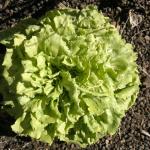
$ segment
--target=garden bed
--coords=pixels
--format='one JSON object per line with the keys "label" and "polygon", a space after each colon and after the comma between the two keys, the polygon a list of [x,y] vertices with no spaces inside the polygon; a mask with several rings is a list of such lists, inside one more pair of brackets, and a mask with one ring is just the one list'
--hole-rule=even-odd
{"label": "garden bed", "polygon": [[[120,128],[117,133],[113,136],[106,137],[102,139],[97,143],[86,148],[88,150],[110,149],[117,150],[149,150],[150,148],[150,83],[150,8],[150,2],[147,0],[130,0],[132,1],[124,0],[60,0],[62,1],[56,0],[17,0],[7,0],[0,2],[0,30],[3,30],[13,26],[22,19],[28,17],[33,17],[37,18],[43,15],[47,11],[56,8],[66,7],[79,8],[83,8],[89,4],[93,4],[98,6],[98,7],[105,15],[110,17],[111,23],[115,25],[127,42],[131,43],[135,46],[134,50],[137,52],[138,56],[137,62],[139,67],[140,77],[141,81],[140,92],[135,105],[126,113],[126,117],[123,118]],[[0,150],[5,150],[9,149],[14,150],[34,150],[45,150],[47,149],[54,150],[58,149],[63,150],[76,150],[81,148],[77,145],[73,144],[67,144],[63,142],[56,141],[50,146],[41,142],[33,140],[27,137],[21,137],[17,135],[11,131],[10,126],[14,120],[11,117],[1,112],[0,113]]]}

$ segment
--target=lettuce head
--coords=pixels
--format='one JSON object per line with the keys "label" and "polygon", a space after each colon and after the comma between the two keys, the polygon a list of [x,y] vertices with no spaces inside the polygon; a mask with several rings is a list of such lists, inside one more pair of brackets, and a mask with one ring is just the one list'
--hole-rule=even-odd
{"label": "lettuce head", "polygon": [[3,57],[3,61],[1,66],[0,89],[4,102],[3,107],[6,107],[8,111],[16,120],[12,126],[12,130],[20,135],[28,136],[51,144],[55,138],[68,142],[76,143],[84,147],[95,142],[106,135],[113,135],[117,130],[122,119],[125,115],[125,113],[134,103],[139,90],[139,79],[136,62],[137,55],[133,51],[132,45],[127,43],[123,40],[114,26],[109,23],[109,19],[106,17],[94,7],[90,6],[82,10],[65,8],[60,10],[54,10],[49,12],[43,17],[38,20],[29,19],[16,26],[15,28],[0,33],[0,42],[6,46],[6,52]]}

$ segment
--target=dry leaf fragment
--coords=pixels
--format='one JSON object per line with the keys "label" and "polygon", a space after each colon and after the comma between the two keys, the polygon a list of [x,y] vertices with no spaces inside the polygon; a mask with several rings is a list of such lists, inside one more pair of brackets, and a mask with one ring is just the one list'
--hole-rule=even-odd
{"label": "dry leaf fragment", "polygon": [[131,25],[131,28],[134,28],[135,27],[142,22],[143,18],[142,15],[140,15],[134,12],[135,11],[131,9],[129,12],[129,21]]}

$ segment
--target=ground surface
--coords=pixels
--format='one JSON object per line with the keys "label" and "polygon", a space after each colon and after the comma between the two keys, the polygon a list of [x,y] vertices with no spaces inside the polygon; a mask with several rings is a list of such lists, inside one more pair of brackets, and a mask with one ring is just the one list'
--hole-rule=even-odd
{"label": "ground surface", "polygon": [[[131,43],[134,44],[135,48],[134,50],[138,53],[138,58],[137,62],[139,66],[140,75],[142,84],[140,88],[140,93],[135,105],[127,112],[126,117],[122,121],[122,123],[116,135],[109,137],[104,138],[97,143],[93,145],[86,148],[86,150],[105,150],[103,149],[112,150],[150,150],[150,1],[148,0],[83,0],[66,0],[62,1],[56,0],[39,0],[0,0],[0,30],[2,30],[12,26],[22,19],[29,16],[38,17],[42,15],[46,11],[54,8],[59,7],[67,6],[75,8],[82,8],[89,4],[93,4],[97,5],[100,10],[107,16],[111,17],[111,22],[117,27],[119,31],[126,40]],[[81,149],[76,145],[72,144],[68,145],[64,142],[56,141],[50,146],[47,145],[40,142],[34,141],[29,138],[20,137],[10,131],[9,126],[12,120],[9,116],[3,115],[0,111],[0,150],[65,150],[76,150]]]}

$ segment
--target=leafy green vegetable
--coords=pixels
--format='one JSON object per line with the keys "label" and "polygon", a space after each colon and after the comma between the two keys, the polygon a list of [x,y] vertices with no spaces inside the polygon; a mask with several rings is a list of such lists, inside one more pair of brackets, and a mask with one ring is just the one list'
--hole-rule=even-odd
{"label": "leafy green vegetable", "polygon": [[5,106],[9,105],[9,113],[15,117],[16,121],[12,126],[13,131],[22,135],[27,135],[45,142],[52,143],[55,137],[63,141],[78,143],[84,147],[97,141],[105,135],[111,135],[115,133],[126,110],[134,104],[139,88],[140,83],[136,63],[136,56],[131,45],[125,42],[121,37],[113,25],[110,24],[108,18],[99,13],[95,7],[90,6],[82,10],[72,9],[53,10],[49,12],[42,18],[38,21],[32,20],[32,22],[27,21],[16,27],[13,32],[4,31],[1,35],[0,42],[5,45],[7,49],[2,66],[3,68],[0,89],[4,98]]}

